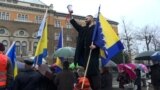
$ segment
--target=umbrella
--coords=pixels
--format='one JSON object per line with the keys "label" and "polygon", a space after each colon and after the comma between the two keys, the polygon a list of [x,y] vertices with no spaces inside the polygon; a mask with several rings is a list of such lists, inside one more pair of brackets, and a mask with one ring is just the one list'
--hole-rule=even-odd
{"label": "umbrella", "polygon": [[156,52],[152,54],[154,55],[151,55],[151,59],[154,61],[160,61],[160,51],[156,51]]}
{"label": "umbrella", "polygon": [[71,47],[62,47],[64,48],[60,48],[54,52],[53,56],[56,57],[60,57],[69,58],[74,56],[75,54],[75,48]]}
{"label": "umbrella", "polygon": [[135,60],[151,60],[151,56],[156,52],[154,51],[144,51],[146,52],[139,53],[135,58]]}
{"label": "umbrella", "polygon": [[105,66],[106,67],[117,67],[117,64],[114,62],[110,60]]}
{"label": "umbrella", "polygon": [[136,75],[136,74],[133,69],[136,68],[134,67],[136,66],[132,67],[133,64],[118,64],[118,68],[119,72],[123,70],[125,72],[129,75],[130,79],[134,80],[134,78],[135,80],[137,76]]}
{"label": "umbrella", "polygon": [[126,66],[126,67],[130,69],[135,70],[136,68],[136,64],[130,63],[124,65]]}
{"label": "umbrella", "polygon": [[147,73],[148,73],[149,70],[148,69],[146,66],[147,65],[141,64],[137,64],[137,68],[141,70],[142,72]]}

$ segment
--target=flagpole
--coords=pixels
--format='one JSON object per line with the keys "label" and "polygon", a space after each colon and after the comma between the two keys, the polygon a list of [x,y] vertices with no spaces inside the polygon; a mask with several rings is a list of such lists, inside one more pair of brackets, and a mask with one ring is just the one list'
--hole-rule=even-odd
{"label": "flagpole", "polygon": [[6,53],[7,56],[10,51],[11,49],[11,46],[12,48],[15,43],[15,41],[14,41]]}
{"label": "flagpole", "polygon": [[[87,74],[88,69],[90,61],[92,50],[93,49],[90,49],[89,56],[88,58],[86,67],[84,75],[82,84],[81,89],[83,89],[85,80],[85,78]],[[90,45],[93,45],[93,41],[92,44]]]}
{"label": "flagpole", "polygon": [[64,46],[63,37],[63,26],[61,26],[62,36],[62,48]]}
{"label": "flagpole", "polygon": [[125,60],[124,51],[122,51],[123,60],[123,64],[125,64]]}

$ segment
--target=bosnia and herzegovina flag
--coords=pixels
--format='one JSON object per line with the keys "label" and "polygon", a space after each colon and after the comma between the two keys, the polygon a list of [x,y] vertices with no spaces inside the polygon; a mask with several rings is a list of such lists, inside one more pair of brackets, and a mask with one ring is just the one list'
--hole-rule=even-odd
{"label": "bosnia and herzegovina flag", "polygon": [[38,65],[42,64],[42,59],[46,57],[47,56],[47,52],[48,38],[47,40],[48,34],[48,30],[47,32],[48,28],[47,27],[47,23],[45,23],[45,27],[43,31],[42,36],[41,36],[36,49],[35,56],[35,64],[39,64]]}
{"label": "bosnia and herzegovina flag", "polygon": [[13,71],[14,77],[16,77],[18,73],[18,69],[16,61],[16,46],[14,41],[8,50],[6,54],[8,56],[12,63]]}
{"label": "bosnia and herzegovina flag", "polygon": [[59,58],[59,57],[56,58],[55,67],[55,73],[57,73],[61,72],[63,68],[62,63],[62,62]]}
{"label": "bosnia and herzegovina flag", "polygon": [[119,52],[123,50],[124,48],[124,47],[115,31],[113,30],[111,26],[107,21],[102,15],[99,11],[98,16],[96,22],[96,24],[92,40],[93,40],[94,44],[96,44],[99,48],[100,46],[100,57],[102,61],[102,66],[103,66],[108,63],[109,60]]}

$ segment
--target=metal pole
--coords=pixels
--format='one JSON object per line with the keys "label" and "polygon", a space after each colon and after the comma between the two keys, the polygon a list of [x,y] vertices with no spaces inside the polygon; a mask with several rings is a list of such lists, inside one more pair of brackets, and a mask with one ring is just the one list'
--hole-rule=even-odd
{"label": "metal pole", "polygon": [[86,68],[85,71],[82,84],[81,89],[83,89],[84,85],[85,78],[87,74],[88,68],[90,62],[91,52],[92,54],[92,49],[90,49],[89,55]]}
{"label": "metal pole", "polygon": [[122,51],[123,59],[123,64],[127,63],[125,61],[124,51]]}

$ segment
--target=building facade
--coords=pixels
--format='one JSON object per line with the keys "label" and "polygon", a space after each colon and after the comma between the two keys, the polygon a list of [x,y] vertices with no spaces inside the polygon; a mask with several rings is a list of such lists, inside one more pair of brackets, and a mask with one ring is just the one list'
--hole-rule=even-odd
{"label": "building facade", "polygon": [[[7,51],[13,41],[17,42],[16,43],[16,51],[17,57],[21,57],[34,56],[34,54],[38,41],[38,39],[36,37],[37,32],[39,28],[41,21],[46,10],[48,7],[48,14],[47,18],[48,26],[48,59],[52,59],[52,55],[55,50],[58,41],[59,33],[63,26],[64,38],[64,46],[68,46],[75,47],[76,43],[76,39],[77,35],[76,31],[74,29],[68,21],[66,17],[67,17],[67,14],[58,12],[57,13],[54,9],[53,11],[53,5],[48,6],[39,0],[0,0],[0,42],[2,42],[5,46]],[[79,23],[84,24],[84,21],[85,17],[81,16],[74,15],[74,17]],[[117,33],[118,35],[118,29],[117,27],[118,23],[113,21],[109,21],[109,22]]]}

